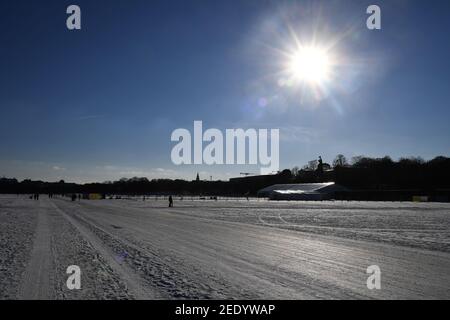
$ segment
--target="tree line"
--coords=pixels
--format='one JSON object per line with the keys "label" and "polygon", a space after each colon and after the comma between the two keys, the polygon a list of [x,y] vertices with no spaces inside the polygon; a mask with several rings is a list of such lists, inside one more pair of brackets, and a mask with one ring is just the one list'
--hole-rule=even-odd
{"label": "tree line", "polygon": [[315,183],[332,181],[348,188],[355,194],[360,191],[360,194],[401,191],[409,194],[424,194],[443,195],[448,197],[450,189],[450,158],[440,156],[428,161],[418,158],[403,158],[394,162],[390,157],[376,158],[362,156],[354,157],[349,161],[342,155],[338,155],[330,164],[320,161],[320,171],[317,159],[310,161],[300,169],[296,167],[291,170],[287,169],[273,175],[244,177],[233,179],[229,181],[204,181],[197,179],[190,181],[178,179],[156,179],[150,180],[144,177],[124,178],[111,182],[79,184],[62,181],[55,182],[35,181],[28,179],[20,181],[14,178],[0,178],[0,193],[20,194],[43,193],[61,194],[80,193],[90,193],[136,195],[167,195],[171,194],[184,195],[200,195],[249,196],[256,195],[257,191],[270,185],[282,183]]}

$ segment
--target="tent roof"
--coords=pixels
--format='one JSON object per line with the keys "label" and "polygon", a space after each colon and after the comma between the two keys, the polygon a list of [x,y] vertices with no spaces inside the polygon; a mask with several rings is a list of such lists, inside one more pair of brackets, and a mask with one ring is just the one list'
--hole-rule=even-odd
{"label": "tent roof", "polygon": [[341,186],[337,185],[333,182],[326,183],[316,183],[294,184],[278,184],[270,186],[260,190],[259,193],[274,192],[288,194],[311,193],[319,193],[325,189],[336,189],[340,191],[346,189]]}

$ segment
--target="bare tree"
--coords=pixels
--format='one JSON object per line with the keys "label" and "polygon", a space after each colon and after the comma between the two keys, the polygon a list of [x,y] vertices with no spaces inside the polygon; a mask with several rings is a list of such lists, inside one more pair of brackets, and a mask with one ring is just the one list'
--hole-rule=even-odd
{"label": "bare tree", "polygon": [[318,166],[318,160],[312,160],[308,162],[308,164],[303,167],[303,170],[308,171],[313,171],[317,170]]}
{"label": "bare tree", "polygon": [[366,157],[362,155],[358,156],[353,156],[351,160],[351,164],[353,165],[357,165],[360,162]]}
{"label": "bare tree", "polygon": [[334,168],[339,167],[344,167],[348,165],[348,164],[347,160],[345,156],[341,154],[338,154],[333,161],[333,166]]}

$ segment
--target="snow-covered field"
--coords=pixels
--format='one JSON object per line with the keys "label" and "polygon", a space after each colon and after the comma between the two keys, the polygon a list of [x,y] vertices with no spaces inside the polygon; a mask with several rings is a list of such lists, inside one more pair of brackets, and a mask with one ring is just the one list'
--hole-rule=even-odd
{"label": "snow-covered field", "polygon": [[[221,200],[217,201],[205,200],[175,199],[174,208],[167,208],[167,201],[151,199],[142,202],[142,198],[116,200],[79,201],[73,202],[60,198],[49,199],[43,195],[38,202],[24,196],[0,195],[0,299],[197,299],[202,298],[225,299],[398,299],[402,298],[423,299],[450,298],[450,204],[367,202],[284,202]],[[66,285],[66,267],[77,264],[82,270],[80,290],[69,290]],[[377,264],[381,270],[381,290],[368,290],[366,268]]]}

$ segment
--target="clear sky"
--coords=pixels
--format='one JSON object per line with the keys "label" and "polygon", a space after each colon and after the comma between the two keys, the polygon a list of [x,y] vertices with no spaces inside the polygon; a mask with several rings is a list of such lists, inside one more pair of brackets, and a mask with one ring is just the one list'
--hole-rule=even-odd
{"label": "clear sky", "polygon": [[[225,179],[243,172],[259,172],[254,166],[174,166],[169,155],[175,143],[170,141],[171,132],[177,128],[193,129],[193,120],[202,120],[205,128],[280,128],[280,168],[300,166],[321,155],[325,162],[331,162],[336,154],[378,156],[390,155],[394,159],[404,156],[420,156],[427,159],[440,155],[449,156],[450,82],[450,0],[339,1],[191,0],[37,1],[7,0],[0,3],[0,176],[51,180],[63,179],[79,182],[113,180],[123,177],[174,178],[194,179],[197,171],[205,179]],[[295,40],[327,49],[333,60],[332,74],[321,87],[287,82],[286,55],[297,45]],[[82,31],[69,31],[66,27],[66,7],[71,4],[80,5],[82,14]],[[372,4],[380,5],[382,14],[382,30],[366,29],[366,8]]]}

